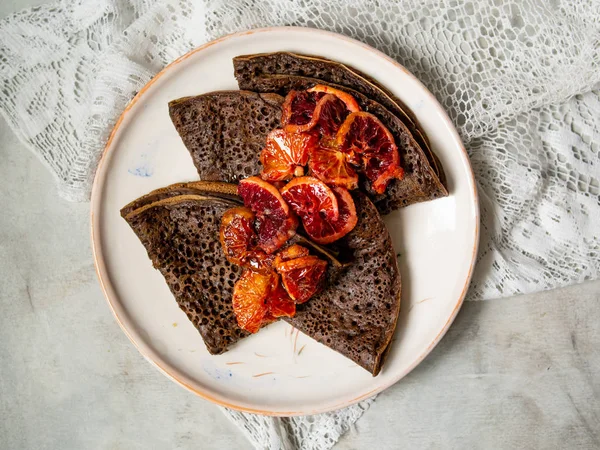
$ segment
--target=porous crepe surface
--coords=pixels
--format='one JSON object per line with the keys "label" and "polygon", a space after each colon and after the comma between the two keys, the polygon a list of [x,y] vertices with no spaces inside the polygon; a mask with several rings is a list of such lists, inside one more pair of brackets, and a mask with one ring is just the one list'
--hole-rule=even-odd
{"label": "porous crepe surface", "polygon": [[354,191],[353,195],[359,219],[357,226],[339,244],[348,248],[353,253],[353,263],[337,274],[336,282],[330,284],[321,292],[302,305],[298,305],[296,316],[284,319],[304,333],[352,360],[376,376],[381,369],[386,351],[389,347],[395,330],[400,309],[401,291],[401,281],[396,257],[389,234],[373,203],[364,194]]}
{"label": "porous crepe surface", "polygon": [[178,304],[201,334],[208,350],[212,354],[224,353],[230,345],[249,334],[238,327],[231,301],[235,282],[241,274],[241,268],[227,261],[221,247],[219,239],[219,230],[222,214],[236,204],[229,201],[213,197],[194,195],[180,195],[163,199],[143,206],[125,216],[127,221],[146,249],[154,267],[161,272]]}
{"label": "porous crepe surface", "polygon": [[192,157],[195,166],[201,179],[205,181],[213,181],[236,182],[246,177],[258,174],[261,169],[259,158],[260,153],[265,144],[268,133],[280,125],[282,98],[275,94],[261,94],[245,91],[217,91],[193,97],[180,98],[169,103],[169,111],[172,122]]}

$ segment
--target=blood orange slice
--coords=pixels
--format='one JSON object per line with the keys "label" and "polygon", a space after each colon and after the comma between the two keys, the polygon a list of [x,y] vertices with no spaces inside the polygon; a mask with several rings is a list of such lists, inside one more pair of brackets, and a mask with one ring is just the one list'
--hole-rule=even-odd
{"label": "blood orange slice", "polygon": [[321,98],[318,103],[314,111],[311,132],[319,137],[321,141],[329,145],[334,143],[337,132],[349,113],[344,102],[335,96],[328,94]]}
{"label": "blood orange slice", "polygon": [[284,199],[301,218],[306,233],[314,240],[319,243],[323,235],[323,230],[328,222],[337,220],[339,215],[337,199],[332,190],[323,182],[313,177],[300,177],[293,180],[284,187],[281,192]]}
{"label": "blood orange slice", "polygon": [[282,114],[281,123],[287,131],[295,133],[305,132],[311,129],[314,125],[313,116],[317,103],[326,93],[318,92],[296,91],[293,90],[288,93],[282,106]]}
{"label": "blood orange slice", "polygon": [[322,85],[317,85],[312,88],[308,89],[308,92],[315,93],[322,93],[327,94],[318,101],[313,114],[313,118],[314,126],[321,138],[327,142],[334,140],[338,130],[346,118],[351,113],[360,111],[359,105],[353,97],[347,93],[337,89]]}
{"label": "blood orange slice", "polygon": [[256,217],[254,227],[257,233],[257,245],[269,255],[281,247],[289,239],[294,235],[299,222],[296,217],[275,187],[258,177],[254,176],[241,181],[238,186],[238,193],[243,200],[245,205],[255,213]]}
{"label": "blood orange slice", "polygon": [[[356,211],[353,199],[346,189],[334,186],[329,187],[319,180],[313,177],[301,177],[293,180],[282,189],[282,196],[302,219],[302,223],[306,232],[313,241],[320,244],[327,244],[339,239],[353,229],[357,221]],[[336,215],[331,212],[331,204],[335,204]],[[331,197],[336,198],[334,202]]]}
{"label": "blood orange slice", "polygon": [[312,174],[327,184],[341,186],[351,190],[358,188],[358,176],[355,171],[350,165],[345,154],[333,148],[321,146],[317,146],[312,149],[309,161],[309,167]]}
{"label": "blood orange slice", "polygon": [[274,284],[278,282],[277,275],[272,272],[265,274],[245,269],[240,278],[235,285],[232,300],[233,308],[237,321],[239,327],[251,333],[256,333],[260,328],[267,317],[268,309],[266,301]]}
{"label": "blood orange slice", "polygon": [[330,223],[331,229],[326,239],[323,239],[321,243],[331,243],[341,238],[350,232],[356,226],[358,219],[355,204],[349,191],[344,188],[336,186],[331,187],[338,201],[339,211],[339,215],[338,219]]}
{"label": "blood orange slice", "polygon": [[277,277],[277,283],[273,288],[266,300],[269,316],[275,318],[286,316],[289,317],[293,317],[296,312],[296,303],[289,295],[280,282],[279,277]]}
{"label": "blood orange slice", "polygon": [[338,89],[333,88],[329,86],[321,85],[315,85],[315,86],[307,90],[307,92],[312,93],[319,93],[330,94],[335,96],[345,103],[346,109],[350,112],[356,112],[360,110],[360,108],[353,96],[345,92]]}
{"label": "blood orange slice", "polygon": [[281,277],[282,283],[290,297],[298,303],[303,303],[307,301],[322,288],[326,273],[327,266],[327,262],[320,259],[316,256],[309,255],[296,258],[286,261],[280,262],[275,266]]}
{"label": "blood orange slice", "polygon": [[305,91],[290,91],[283,105],[282,122],[286,131],[296,133],[307,132],[316,128],[316,134],[333,139],[338,129],[349,114],[360,110],[356,101],[351,95],[337,89],[322,85],[317,85]]}
{"label": "blood orange slice", "polygon": [[349,115],[338,131],[336,138],[336,142],[341,151],[347,154],[350,161],[360,166],[371,183],[371,188],[377,193],[383,193],[392,179],[396,178],[402,179],[404,172],[400,165],[400,158],[393,136],[385,126],[374,115],[364,112],[356,112]]}
{"label": "blood orange slice", "polygon": [[270,271],[274,259],[274,255],[268,255],[263,251],[256,247],[257,237],[254,227],[255,215],[250,209],[243,207],[237,207],[226,211],[221,220],[220,233],[220,241],[226,257],[229,261],[243,267],[252,268],[257,271]]}
{"label": "blood orange slice", "polygon": [[222,218],[220,229],[220,241],[226,257],[231,263],[239,265],[245,264],[245,260],[254,244],[256,238],[256,234],[253,227],[255,216],[253,212],[249,209],[244,207],[236,207],[225,212]]}
{"label": "blood orange slice", "polygon": [[260,160],[263,166],[261,176],[264,180],[273,181],[279,181],[289,179],[295,176],[300,176],[304,175],[304,167],[308,161],[309,153],[312,147],[316,146],[317,142],[317,137],[306,133],[295,133],[287,132],[282,129],[275,129],[268,135],[266,145],[262,151],[260,156]]}

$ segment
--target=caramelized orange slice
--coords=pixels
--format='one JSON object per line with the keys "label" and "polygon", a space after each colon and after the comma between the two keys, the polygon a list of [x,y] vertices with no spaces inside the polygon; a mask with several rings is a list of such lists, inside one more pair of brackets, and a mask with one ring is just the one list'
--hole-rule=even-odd
{"label": "caramelized orange slice", "polygon": [[298,221],[294,213],[283,199],[278,190],[272,185],[258,177],[254,176],[240,181],[238,188],[238,193],[243,200],[245,205],[253,211],[256,217],[254,227],[257,233],[257,245],[269,255],[284,245],[287,240],[294,236],[298,225]]}
{"label": "caramelized orange slice", "polygon": [[371,188],[377,193],[384,193],[391,180],[395,178],[399,179],[403,177],[404,172],[400,165],[400,157],[392,133],[373,115],[366,112],[356,112],[349,115],[338,131],[336,138],[336,143],[339,149],[348,155],[349,160],[363,171],[371,183]]}
{"label": "caramelized orange slice", "polygon": [[263,166],[261,176],[264,180],[271,181],[278,181],[290,179],[294,176],[300,176],[304,175],[304,168],[307,164],[310,150],[317,144],[317,137],[312,135],[303,133],[295,133],[287,132],[282,129],[275,129],[268,135],[266,144],[260,155],[260,160]]}

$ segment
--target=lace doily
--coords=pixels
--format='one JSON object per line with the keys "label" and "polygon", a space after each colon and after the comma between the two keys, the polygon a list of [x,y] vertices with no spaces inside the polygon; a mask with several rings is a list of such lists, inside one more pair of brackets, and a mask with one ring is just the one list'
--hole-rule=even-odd
{"label": "lace doily", "polygon": [[272,450],[279,450],[308,449],[312,450],[331,449],[339,439],[362,415],[376,398],[371,398],[350,407],[328,413],[310,416],[304,416],[281,418],[254,415],[223,408],[225,415],[240,427],[244,434],[257,449]]}
{"label": "lace doily", "polygon": [[[468,299],[487,299],[543,290],[599,277],[600,262],[600,1],[486,1],[482,2],[363,0],[307,0],[295,3],[284,0],[247,1],[243,0],[170,1],[134,0],[69,0],[28,10],[0,20],[0,110],[19,138],[45,163],[56,178],[61,195],[76,202],[88,200],[95,165],[116,118],[135,93],[160,69],[183,53],[211,39],[236,31],[265,26],[290,25],[316,27],[342,33],[366,42],[397,59],[426,84],[448,111],[469,151],[479,187],[482,214],[480,254]],[[368,406],[367,402],[335,413],[307,418],[273,419],[226,411],[258,448],[330,448]]]}

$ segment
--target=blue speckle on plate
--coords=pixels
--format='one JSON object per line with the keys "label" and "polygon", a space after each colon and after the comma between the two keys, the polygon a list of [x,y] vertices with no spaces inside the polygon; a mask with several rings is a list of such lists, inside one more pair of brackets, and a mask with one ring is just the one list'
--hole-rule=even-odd
{"label": "blue speckle on plate", "polygon": [[144,165],[136,166],[138,167],[128,169],[129,173],[135,176],[144,177],[150,177],[154,174],[154,169],[145,163]]}
{"label": "blue speckle on plate", "polygon": [[154,173],[154,167],[152,163],[154,156],[155,151],[151,149],[151,150],[142,153],[136,163],[131,166],[134,166],[128,169],[128,173],[132,174],[132,175],[146,178],[151,177]]}
{"label": "blue speckle on plate", "polygon": [[421,99],[412,107],[413,111],[421,109],[424,105],[424,103],[423,99]]}
{"label": "blue speckle on plate", "polygon": [[227,380],[233,377],[233,372],[229,369],[224,369],[216,367],[211,364],[206,364],[203,368],[206,373],[215,379],[220,380]]}

